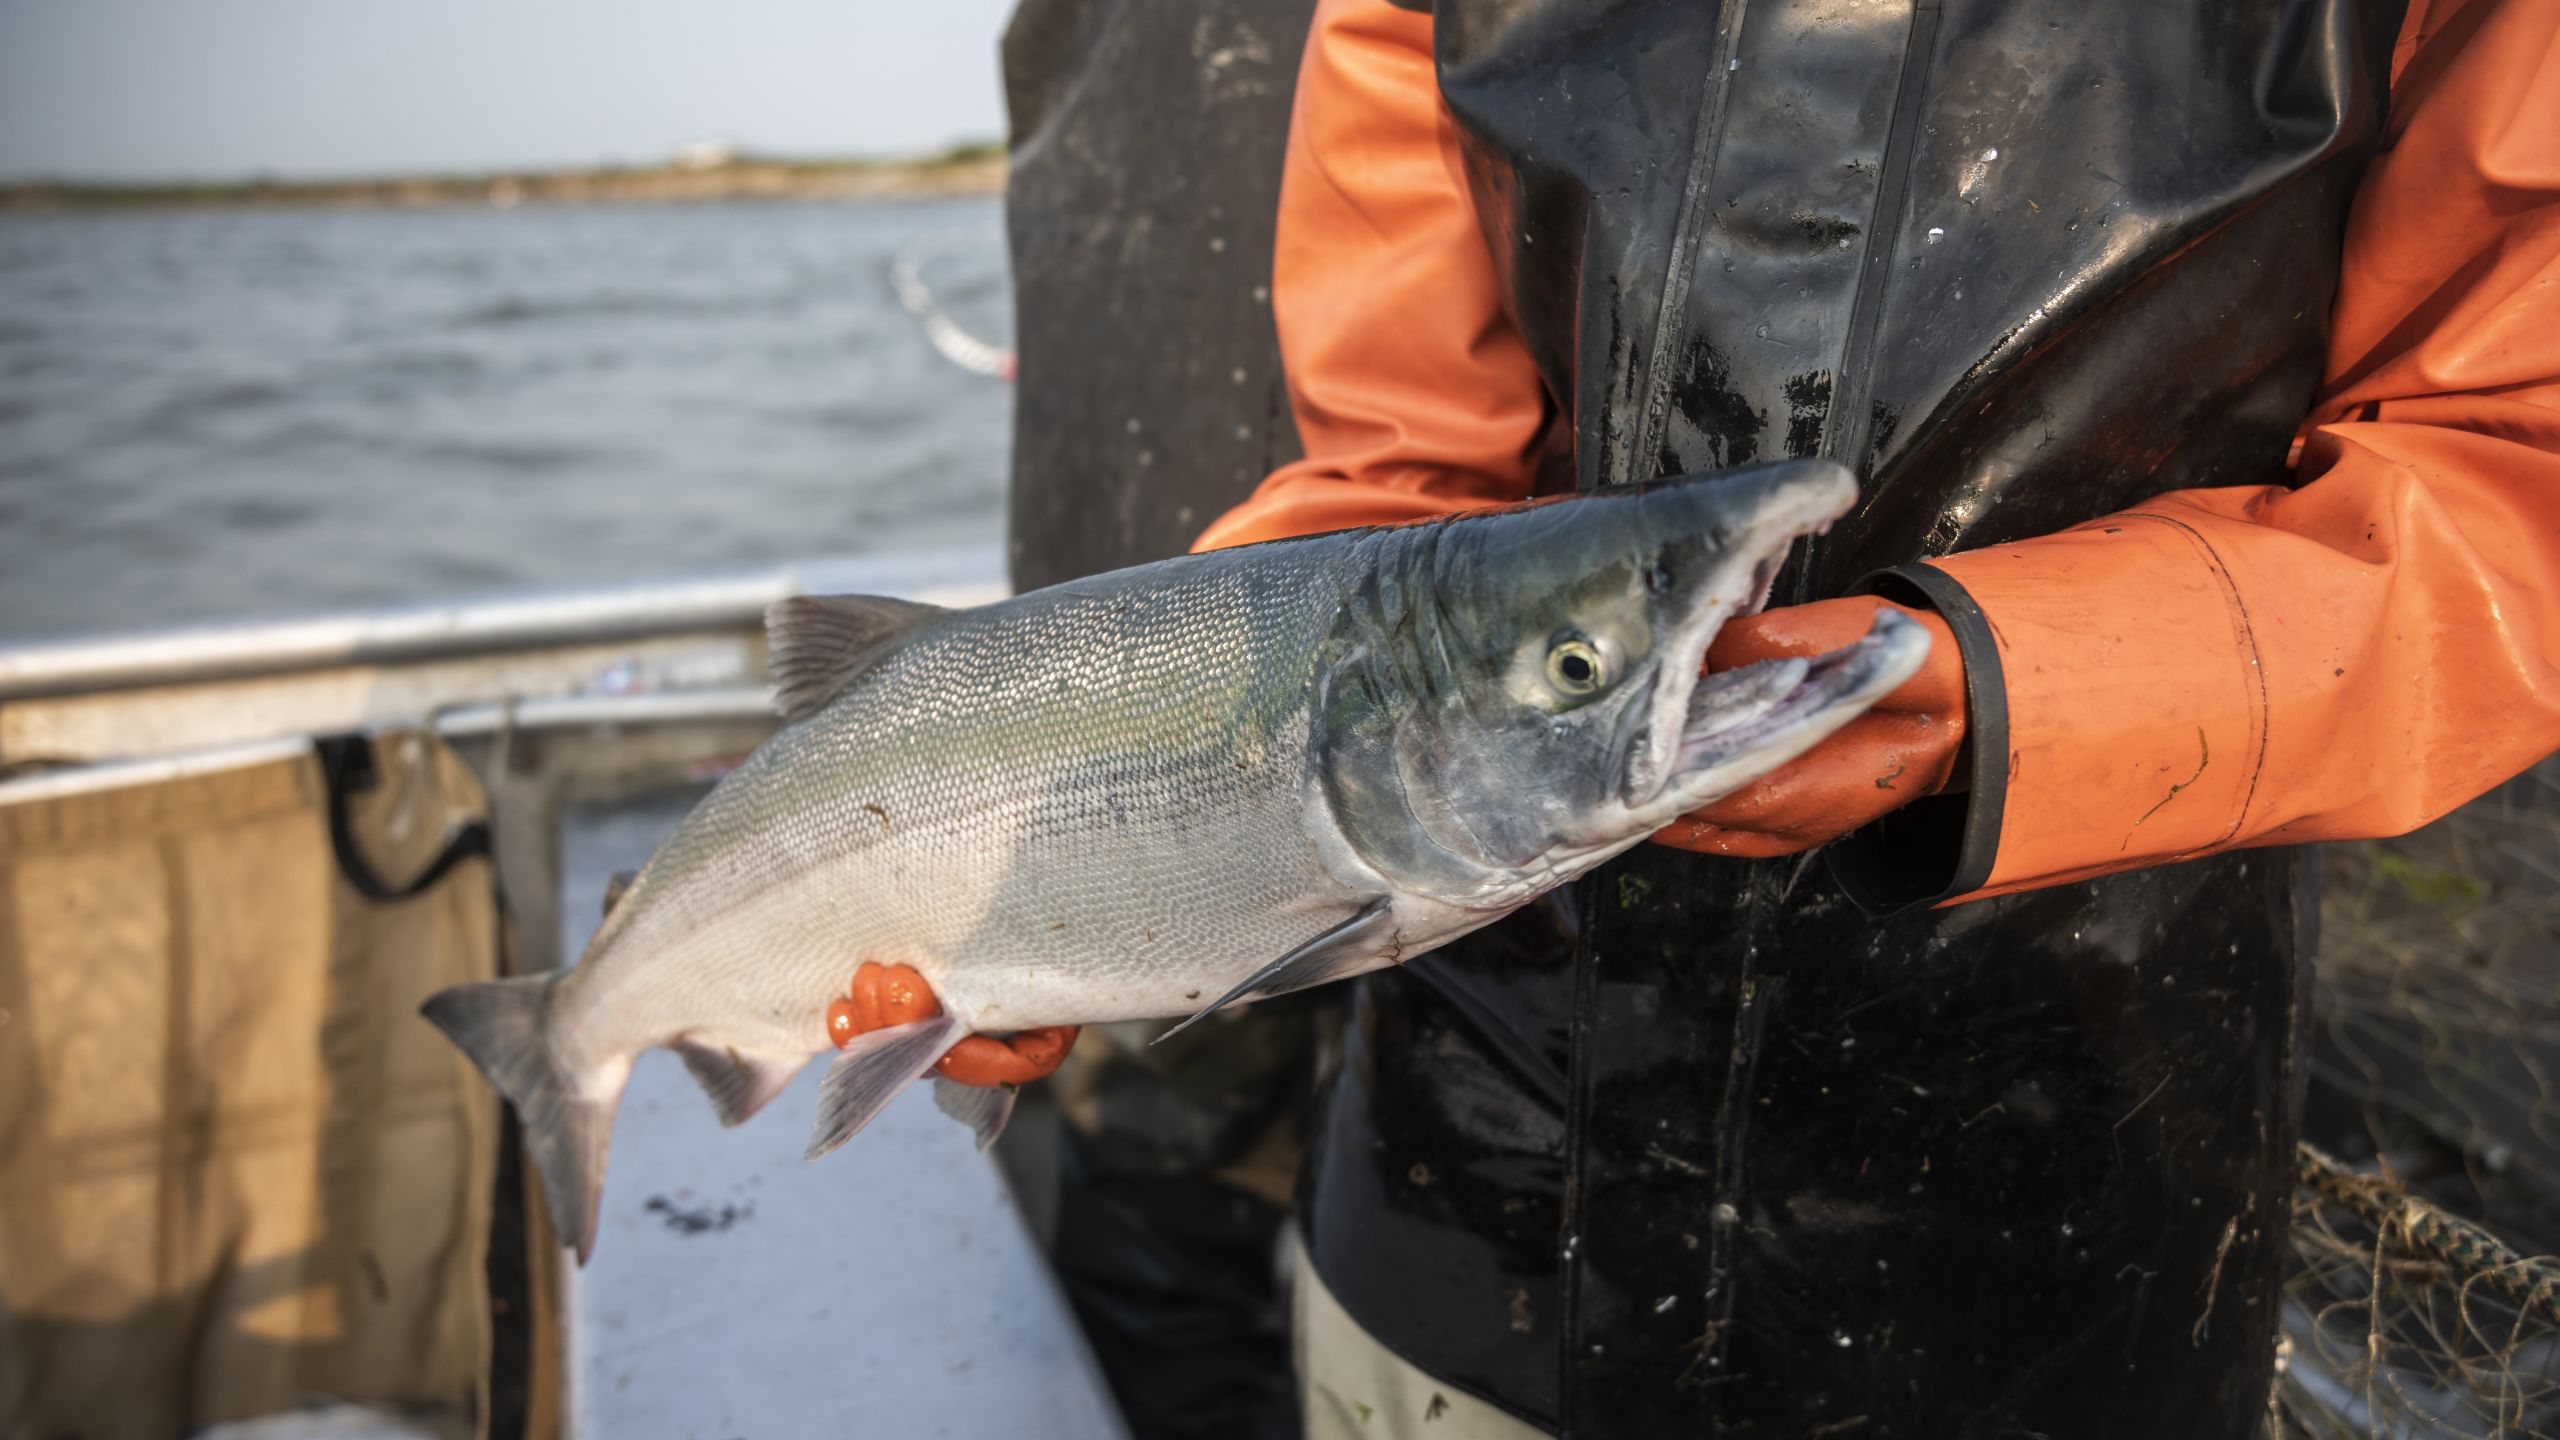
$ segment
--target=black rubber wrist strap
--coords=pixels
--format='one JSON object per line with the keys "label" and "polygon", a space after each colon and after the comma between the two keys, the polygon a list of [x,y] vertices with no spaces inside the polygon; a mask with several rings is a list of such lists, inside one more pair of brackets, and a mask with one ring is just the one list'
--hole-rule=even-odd
{"label": "black rubber wrist strap", "polygon": [[1965,674],[1970,775],[1968,792],[1924,797],[1826,847],[1823,858],[1840,888],[1860,907],[1880,916],[1931,906],[1979,889],[1989,880],[1998,848],[2009,773],[2009,743],[2005,680],[1992,630],[1978,605],[1954,577],[1923,563],[1872,573],[1851,589],[1940,615],[1954,633]]}

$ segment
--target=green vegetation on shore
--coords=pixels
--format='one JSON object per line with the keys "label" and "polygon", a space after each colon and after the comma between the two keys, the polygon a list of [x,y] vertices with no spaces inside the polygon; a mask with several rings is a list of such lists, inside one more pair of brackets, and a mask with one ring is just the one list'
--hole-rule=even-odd
{"label": "green vegetation on shore", "polygon": [[0,210],[35,211],[239,207],[379,208],[433,206],[498,207],[607,203],[681,203],[784,199],[889,199],[997,193],[1006,174],[1002,145],[996,142],[972,142],[926,157],[895,159],[763,156],[703,145],[657,165],[303,181],[260,179],[232,182],[112,183],[34,180],[0,187]]}

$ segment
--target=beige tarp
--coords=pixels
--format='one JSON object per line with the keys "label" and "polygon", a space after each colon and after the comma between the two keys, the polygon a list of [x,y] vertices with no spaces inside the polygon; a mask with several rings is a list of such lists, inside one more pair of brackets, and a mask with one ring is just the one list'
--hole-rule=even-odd
{"label": "beige tarp", "polygon": [[[484,1269],[499,1118],[489,1090],[415,1012],[434,988],[496,973],[497,919],[487,861],[467,860],[418,897],[382,904],[359,897],[333,863],[320,765],[303,753],[184,778],[0,803],[0,1436],[162,1440],[200,1425],[336,1399],[410,1410],[439,1430],[468,1435],[479,1412],[490,1326]],[[434,740],[394,736],[374,747],[381,780],[350,807],[361,851],[393,882],[419,872],[455,824],[481,814],[484,801],[468,770]]]}

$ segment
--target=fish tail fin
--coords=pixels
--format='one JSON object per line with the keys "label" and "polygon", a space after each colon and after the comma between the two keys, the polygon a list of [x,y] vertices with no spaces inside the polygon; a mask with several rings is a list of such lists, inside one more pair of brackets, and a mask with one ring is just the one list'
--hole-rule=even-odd
{"label": "fish tail fin", "polygon": [[967,1032],[962,1024],[945,1013],[925,1019],[863,1033],[849,1042],[823,1078],[816,1124],[805,1158],[813,1161],[845,1143],[902,1091],[921,1077]]}
{"label": "fish tail fin", "polygon": [[540,1181],[556,1234],[575,1249],[583,1266],[595,1245],[602,1173],[620,1086],[599,1097],[582,1092],[575,1074],[555,1048],[548,1024],[550,992],[558,976],[537,975],[458,985],[439,991],[424,1003],[421,1013],[461,1049],[515,1108]]}

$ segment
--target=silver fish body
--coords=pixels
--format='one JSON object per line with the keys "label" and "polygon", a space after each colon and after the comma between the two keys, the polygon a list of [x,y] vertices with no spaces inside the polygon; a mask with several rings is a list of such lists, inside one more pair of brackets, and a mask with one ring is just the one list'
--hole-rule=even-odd
{"label": "silver fish body", "polygon": [[[652,1046],[676,1047],[732,1123],[749,1116],[828,1043],[823,1013],[863,960],[912,964],[944,1004],[941,1019],[862,1037],[831,1070],[813,1154],[832,1148],[965,1033],[1175,1015],[1391,965],[1486,924],[1799,753],[1908,676],[1926,650],[1919,627],[1892,623],[1838,655],[1698,679],[1715,627],[1756,607],[1789,543],[1843,513],[1855,486],[1838,466],[1802,461],[1662,487],[1437,523],[1281,542],[1166,561],[958,612],[855,599],[789,602],[774,624],[776,673],[805,710],[712,791],[642,870],[565,976],[455,988],[426,1010],[518,1105],[562,1235],[587,1253],[610,1115],[633,1057]],[[1003,1121],[971,1102],[982,1133]]]}
{"label": "silver fish body", "polygon": [[645,867],[562,990],[559,1015],[584,1051],[625,1054],[687,1031],[748,1054],[812,1054],[826,1047],[822,1012],[861,959],[912,964],[972,1031],[1187,1014],[1204,985],[1216,991],[1358,909],[1370,877],[1346,873],[1307,798],[1310,698],[1326,620],[1356,552],[1349,546],[1290,546],[1266,557],[1240,551],[1179,560],[927,620],[814,714],[794,722],[720,783]]}

